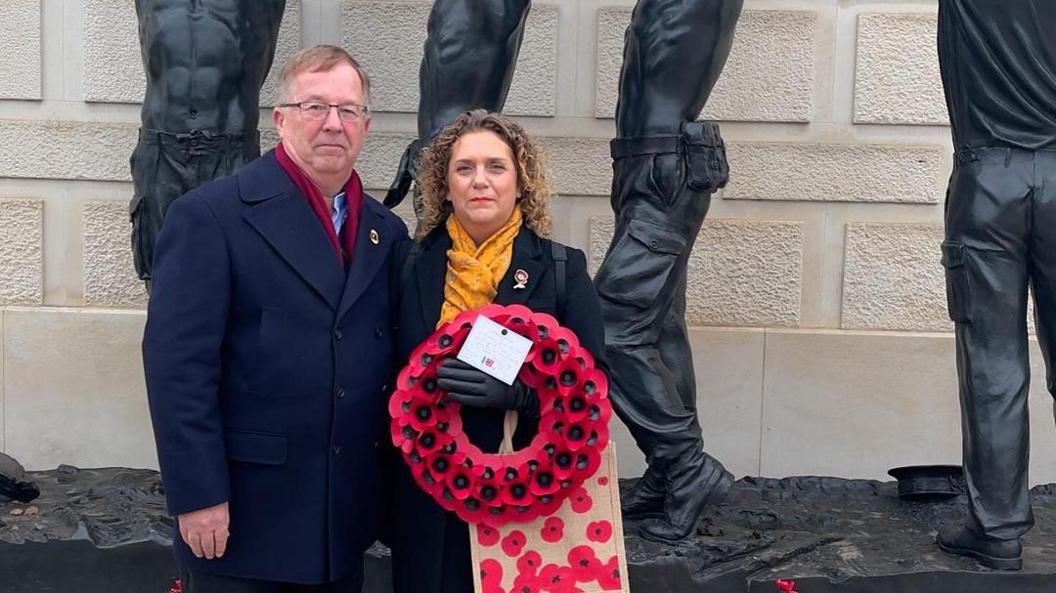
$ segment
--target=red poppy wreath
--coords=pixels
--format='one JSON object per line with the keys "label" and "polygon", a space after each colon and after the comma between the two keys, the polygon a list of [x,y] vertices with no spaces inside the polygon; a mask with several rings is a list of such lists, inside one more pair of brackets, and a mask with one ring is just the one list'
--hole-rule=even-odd
{"label": "red poppy wreath", "polygon": [[[613,410],[607,396],[607,377],[596,367],[592,355],[580,345],[574,333],[563,327],[550,315],[534,312],[521,305],[502,306],[492,304],[475,311],[464,312],[440,328],[412,352],[408,365],[398,374],[397,389],[389,400],[392,442],[401,451],[418,485],[443,507],[468,522],[498,527],[511,522],[524,523],[551,514],[601,466],[601,455],[609,440],[608,425]],[[486,454],[473,444],[462,430],[460,403],[445,400],[446,393],[437,384],[437,369],[444,360],[457,354],[477,318],[482,315],[530,339],[533,343],[517,378],[537,392],[540,405],[539,429],[529,446],[510,454]]]}

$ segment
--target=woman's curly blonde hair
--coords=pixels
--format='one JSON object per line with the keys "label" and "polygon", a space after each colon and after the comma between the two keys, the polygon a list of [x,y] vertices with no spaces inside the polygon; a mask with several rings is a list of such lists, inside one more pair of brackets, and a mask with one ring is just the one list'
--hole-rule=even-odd
{"label": "woman's curly blonde hair", "polygon": [[444,223],[453,210],[448,197],[449,191],[447,180],[448,169],[454,146],[464,134],[484,130],[495,132],[511,149],[516,165],[519,196],[517,203],[526,226],[542,237],[549,237],[552,226],[552,219],[549,208],[550,191],[545,174],[545,156],[538,144],[520,125],[500,114],[477,109],[462,114],[452,123],[443,129],[429,146],[422,149],[415,193],[420,197],[422,210],[416,236],[419,240]]}

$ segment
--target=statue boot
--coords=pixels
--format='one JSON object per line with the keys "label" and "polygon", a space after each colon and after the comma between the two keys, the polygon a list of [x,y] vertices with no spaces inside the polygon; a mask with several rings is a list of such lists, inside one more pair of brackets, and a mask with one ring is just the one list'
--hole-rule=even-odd
{"label": "statue boot", "polygon": [[977,535],[964,526],[943,526],[937,534],[937,541],[939,548],[948,553],[970,557],[975,559],[982,565],[995,570],[1008,570],[1017,571],[1022,569],[1022,544],[1018,538],[1009,540],[999,540]]}
{"label": "statue boot", "polygon": [[693,534],[698,521],[707,505],[715,505],[725,500],[734,481],[731,473],[717,460],[701,451],[699,456],[694,456],[689,460],[676,462],[669,472],[664,501],[664,517],[645,520],[640,529],[641,537],[651,540],[662,542],[675,542],[686,538]]}
{"label": "statue boot", "polygon": [[663,506],[666,490],[664,474],[653,465],[649,465],[644,474],[628,491],[621,495],[621,510],[623,515],[630,518],[657,515],[663,512]]}

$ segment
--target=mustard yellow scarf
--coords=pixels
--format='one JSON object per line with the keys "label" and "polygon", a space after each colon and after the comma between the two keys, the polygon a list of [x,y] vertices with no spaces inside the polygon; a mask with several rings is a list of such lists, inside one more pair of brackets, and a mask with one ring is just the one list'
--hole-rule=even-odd
{"label": "mustard yellow scarf", "polygon": [[511,217],[504,226],[478,246],[453,214],[447,217],[446,228],[452,240],[452,246],[447,253],[448,262],[447,266],[443,305],[437,327],[455,318],[460,312],[479,308],[491,303],[497,294],[499,284],[507,272],[512,260],[513,242],[519,231],[522,223],[520,208],[515,208]]}

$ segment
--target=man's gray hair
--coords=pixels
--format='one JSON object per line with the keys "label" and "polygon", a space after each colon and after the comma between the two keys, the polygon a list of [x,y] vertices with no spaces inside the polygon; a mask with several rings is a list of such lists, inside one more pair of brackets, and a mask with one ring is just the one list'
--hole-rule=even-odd
{"label": "man's gray hair", "polygon": [[327,72],[341,63],[347,63],[357,72],[363,88],[365,101],[368,107],[370,103],[370,79],[364,68],[343,48],[333,45],[319,45],[313,47],[302,49],[295,53],[283,66],[279,74],[277,85],[277,103],[284,103],[288,102],[293,79],[298,75],[305,72]]}

